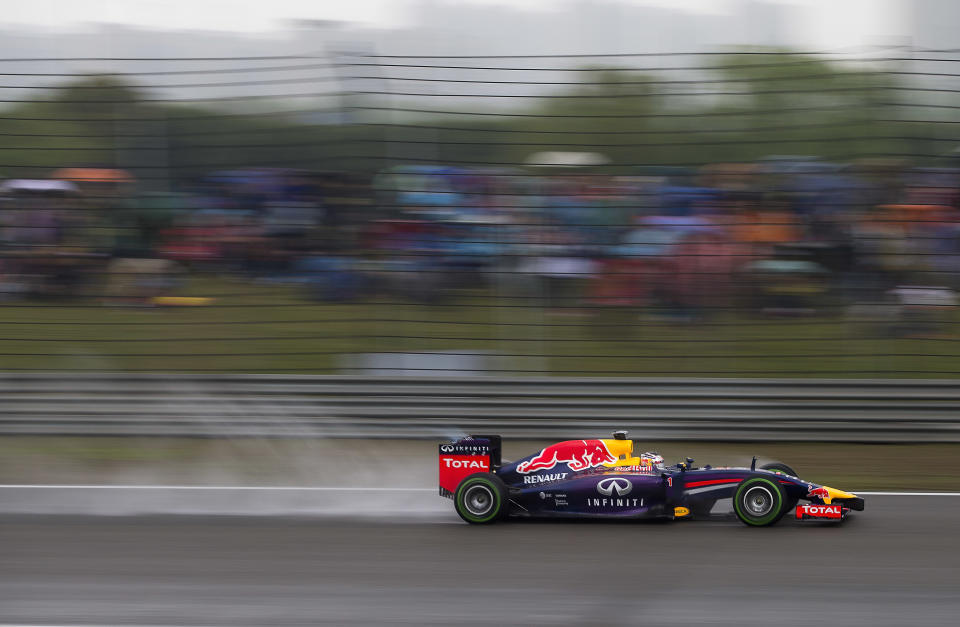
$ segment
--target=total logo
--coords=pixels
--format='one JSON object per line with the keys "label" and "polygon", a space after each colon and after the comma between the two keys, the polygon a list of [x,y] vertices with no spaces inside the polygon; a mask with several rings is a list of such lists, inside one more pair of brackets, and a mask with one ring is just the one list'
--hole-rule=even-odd
{"label": "total logo", "polygon": [[569,473],[552,473],[554,474],[528,475],[523,477],[523,481],[525,485],[534,484],[538,484],[559,481],[566,478]]}
{"label": "total logo", "polygon": [[824,505],[806,504],[797,507],[796,515],[798,519],[809,516],[810,517],[837,519],[842,518],[843,514],[841,505]]}
{"label": "total logo", "polygon": [[815,515],[840,513],[840,508],[836,506],[829,506],[809,505],[804,507],[804,512]]}
{"label": "total logo", "polygon": [[489,466],[486,460],[481,459],[473,460],[461,460],[445,458],[443,461],[445,463],[445,467],[449,468],[470,469],[475,469],[485,471],[489,470]]}

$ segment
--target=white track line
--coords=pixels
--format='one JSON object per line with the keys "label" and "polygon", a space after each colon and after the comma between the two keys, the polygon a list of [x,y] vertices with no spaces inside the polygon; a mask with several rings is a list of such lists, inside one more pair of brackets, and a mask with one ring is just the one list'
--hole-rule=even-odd
{"label": "white track line", "polygon": [[[178,485],[86,485],[64,484],[0,484],[0,489],[35,490],[55,489],[60,490],[158,490],[181,491],[306,491],[329,492],[435,492],[436,488],[400,487],[334,486],[200,486]],[[867,496],[960,496],[960,492],[907,492],[885,491],[851,491],[855,494]],[[7,627],[1,623],[0,627]]]}
{"label": "white track line", "polygon": [[869,496],[960,496],[960,492],[900,492],[878,491],[853,491],[853,494]]}
{"label": "white track line", "polygon": [[174,485],[75,485],[67,484],[57,485],[43,484],[39,485],[21,484],[0,485],[0,489],[28,490],[32,489],[41,490],[51,489],[64,490],[158,490],[181,491],[326,491],[330,492],[337,491],[355,492],[360,491],[385,492],[436,492],[434,488],[394,487],[329,486],[196,486]]}

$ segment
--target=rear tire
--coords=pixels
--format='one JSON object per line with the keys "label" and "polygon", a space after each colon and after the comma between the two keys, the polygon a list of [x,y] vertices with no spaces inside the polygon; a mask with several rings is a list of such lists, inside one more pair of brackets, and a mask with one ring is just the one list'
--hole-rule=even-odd
{"label": "rear tire", "polygon": [[787,511],[787,498],[781,486],[775,481],[769,478],[760,476],[753,476],[744,480],[739,484],[733,497],[734,510],[738,518],[746,525],[759,527],[772,525],[779,521]]}
{"label": "rear tire", "polygon": [[508,491],[502,480],[494,474],[488,473],[476,473],[465,478],[458,486],[454,495],[455,508],[459,516],[465,521],[472,524],[490,524],[506,516],[508,499]]}

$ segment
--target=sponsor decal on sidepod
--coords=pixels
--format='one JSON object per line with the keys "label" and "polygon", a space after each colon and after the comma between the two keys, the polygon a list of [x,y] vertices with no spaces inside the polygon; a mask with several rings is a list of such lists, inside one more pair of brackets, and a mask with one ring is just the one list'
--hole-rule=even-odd
{"label": "sponsor decal on sidepod", "polygon": [[618,496],[626,496],[632,491],[633,485],[629,480],[622,478],[612,478],[599,481],[596,487],[598,493],[607,496],[611,496],[615,494]]}
{"label": "sponsor decal on sidepod", "polygon": [[542,501],[548,498],[552,498],[554,502],[554,506],[559,507],[563,507],[568,505],[566,493],[546,493],[541,491],[539,493],[539,497]]}
{"label": "sponsor decal on sidepod", "polygon": [[523,477],[524,485],[545,483],[559,481],[566,478],[569,473],[552,473],[554,474],[528,475]]}
{"label": "sponsor decal on sidepod", "polygon": [[632,507],[643,506],[643,498],[623,498],[632,491],[633,485],[628,479],[622,478],[610,478],[599,481],[596,486],[597,493],[610,498],[586,498],[586,505],[590,507]]}
{"label": "sponsor decal on sidepod", "polygon": [[520,474],[526,474],[542,470],[549,470],[560,464],[566,463],[571,471],[579,471],[605,464],[614,464],[617,459],[609,450],[603,440],[575,440],[556,444],[547,447],[534,457],[519,464],[516,469]]}

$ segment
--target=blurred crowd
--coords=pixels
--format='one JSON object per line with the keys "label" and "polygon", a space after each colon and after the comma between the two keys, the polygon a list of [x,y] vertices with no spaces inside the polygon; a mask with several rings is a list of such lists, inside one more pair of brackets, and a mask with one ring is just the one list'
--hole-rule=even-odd
{"label": "blurred crowd", "polygon": [[890,160],[837,165],[806,157],[772,157],[756,163],[716,164],[698,169],[651,168],[629,176],[607,175],[585,168],[469,169],[439,166],[396,166],[370,177],[347,173],[262,169],[216,172],[171,192],[147,192],[128,172],[68,167],[42,179],[12,179],[0,182],[0,300],[97,298],[107,303],[149,303],[159,297],[173,297],[192,275],[202,272],[258,283],[301,285],[304,298],[335,303],[389,297],[432,303],[469,294],[483,294],[543,306],[557,315],[615,316],[643,311],[690,321],[718,311],[740,309],[771,314],[807,315],[833,307],[882,314],[883,306],[940,307],[951,305],[960,279],[960,169],[914,167]]}

